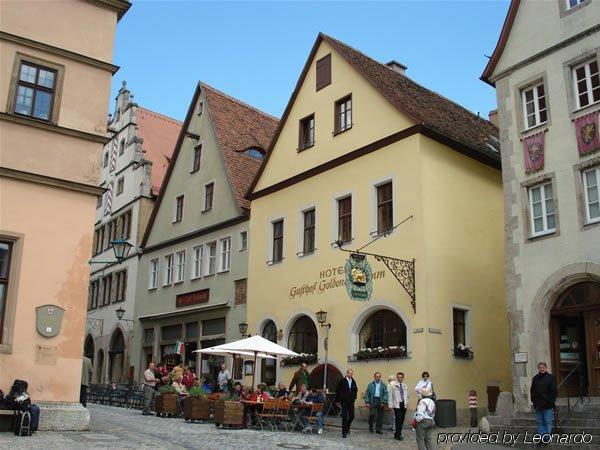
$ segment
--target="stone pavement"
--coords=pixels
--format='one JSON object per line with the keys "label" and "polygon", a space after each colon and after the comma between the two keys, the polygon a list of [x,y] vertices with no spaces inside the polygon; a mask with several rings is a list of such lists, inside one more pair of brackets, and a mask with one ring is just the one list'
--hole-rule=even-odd
{"label": "stone pavement", "polygon": [[[416,449],[415,432],[411,430],[405,430],[405,441],[393,441],[391,431],[385,430],[384,435],[370,434],[365,428],[365,422],[356,425],[364,429],[354,430],[347,439],[342,439],[340,429],[336,427],[328,427],[322,435],[309,435],[296,432],[217,429],[213,424],[187,423],[182,419],[142,416],[139,411],[103,405],[89,404],[91,423],[89,432],[39,432],[30,437],[18,437],[11,433],[0,433],[0,449],[123,449],[153,448],[158,449],[270,449],[310,449],[314,448],[349,449],[383,448],[406,449]],[[433,431],[435,437],[440,432],[466,432],[468,428],[453,428]],[[440,450],[451,446],[440,446]]]}

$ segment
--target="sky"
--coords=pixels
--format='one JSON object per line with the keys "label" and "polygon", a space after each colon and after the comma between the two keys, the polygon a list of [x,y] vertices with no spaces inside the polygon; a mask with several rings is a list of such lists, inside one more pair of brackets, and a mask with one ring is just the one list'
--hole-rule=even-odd
{"label": "sky", "polygon": [[281,117],[318,33],[324,32],[384,63],[394,58],[408,67],[406,74],[419,83],[486,117],[489,111],[496,108],[495,90],[478,79],[495,47],[508,8],[509,0],[440,1],[419,0],[407,1],[240,1],[222,1],[132,0],[133,5],[117,26],[114,61],[121,69],[113,76],[110,111],[114,111],[114,99],[124,79],[139,105],[182,121],[198,81],[203,81],[222,91],[277,117]]}

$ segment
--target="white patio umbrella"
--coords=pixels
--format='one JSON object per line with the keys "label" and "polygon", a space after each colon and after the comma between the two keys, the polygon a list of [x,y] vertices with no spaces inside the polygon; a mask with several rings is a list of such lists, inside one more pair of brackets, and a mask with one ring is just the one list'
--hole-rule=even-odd
{"label": "white patio umbrella", "polygon": [[[218,349],[214,347],[210,347],[210,348],[195,350],[192,352],[211,355],[226,356],[233,354],[248,356],[254,356],[254,353],[250,352],[237,351],[225,350]],[[258,353],[256,356],[260,358],[269,359],[276,359],[276,356],[268,355],[264,353]]]}
{"label": "white patio umbrella", "polygon": [[[257,335],[247,338],[213,347],[211,348],[219,351],[244,352],[249,352],[254,355],[254,361],[256,362],[256,357],[260,354],[280,355],[289,356],[299,356],[297,353]],[[253,375],[252,387],[254,387],[256,368],[256,364],[255,365]]]}

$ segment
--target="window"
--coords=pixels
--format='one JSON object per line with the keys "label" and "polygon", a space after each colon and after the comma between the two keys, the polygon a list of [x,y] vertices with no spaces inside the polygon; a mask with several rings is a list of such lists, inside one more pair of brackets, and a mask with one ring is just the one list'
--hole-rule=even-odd
{"label": "window", "polygon": [[162,340],[173,340],[180,339],[181,337],[182,328],[181,324],[176,324],[178,325],[163,326],[161,329],[161,334]]}
{"label": "window", "polygon": [[116,195],[118,195],[122,193],[124,189],[124,177],[120,177],[117,181],[117,184]]}
{"label": "window", "polygon": [[202,276],[202,272],[203,250],[203,246],[201,245],[193,248],[194,259],[193,263],[192,272],[192,278],[197,278]]}
{"label": "window", "polygon": [[542,185],[530,188],[529,189],[530,216],[532,232],[532,236],[536,236],[553,232],[556,230],[556,221],[552,183],[547,183]]}
{"label": "window", "polygon": [[174,216],[173,222],[175,223],[181,221],[183,216],[184,202],[184,195],[180,195],[176,197]]}
{"label": "window", "polygon": [[185,250],[183,251],[177,252],[176,257],[175,283],[181,282],[184,280],[185,268],[185,258],[186,254]]}
{"label": "window", "polygon": [[318,350],[318,336],[315,324],[310,317],[304,315],[298,318],[292,325],[288,339],[288,348],[297,353],[317,354]]}
{"label": "window", "polygon": [[231,238],[229,237],[220,240],[220,267],[219,271],[222,272],[230,270],[231,258]]}
{"label": "window", "polygon": [[213,275],[216,271],[216,256],[217,246],[216,242],[214,242],[207,244],[208,260],[207,272],[206,275]]}
{"label": "window", "polygon": [[245,251],[247,248],[247,231],[244,231],[240,232],[240,251]]}
{"label": "window", "polygon": [[120,141],[119,151],[119,155],[122,155],[124,153],[125,147],[125,139],[124,139]]}
{"label": "window", "polygon": [[456,308],[453,308],[453,339],[454,349],[458,348],[460,344],[464,345],[468,345],[466,331],[467,317],[468,311]]}
{"label": "window", "polygon": [[406,347],[407,337],[407,332],[405,324],[399,316],[393,311],[383,309],[375,312],[368,317],[362,326],[359,333],[359,349],[396,346],[402,346]]}
{"label": "window", "polygon": [[169,285],[173,283],[174,257],[173,253],[169,255],[165,256],[166,269],[165,274],[164,285]]}
{"label": "window", "polygon": [[253,147],[255,148],[250,148],[243,151],[243,155],[244,154],[250,157],[260,160],[262,160],[265,154],[265,152],[261,149],[257,148]]}
{"label": "window", "polygon": [[566,6],[567,10],[568,10],[577,6],[580,4],[581,4],[587,0],[565,0],[566,2]]}
{"label": "window", "polygon": [[600,220],[600,189],[599,185],[600,177],[600,168],[597,167],[592,169],[588,170],[583,173],[583,178],[585,198],[586,222],[595,222]]}
{"label": "window", "polygon": [[154,328],[146,328],[148,329],[144,329],[143,342],[144,344],[148,345],[152,345],[154,342]]}
{"label": "window", "polygon": [[20,115],[28,116],[47,121],[51,120],[52,109],[55,92],[56,71],[51,69],[27,62],[22,61],[19,70],[19,76],[17,82],[17,86],[14,113]]}
{"label": "window", "polygon": [[203,111],[204,102],[202,101],[201,100],[198,104],[197,110],[197,114],[198,116],[202,115]]}
{"label": "window", "polygon": [[574,67],[572,70],[575,88],[576,106],[578,108],[582,108],[596,102],[600,101],[600,78],[598,66],[598,61],[594,59]]}
{"label": "window", "polygon": [[201,162],[202,144],[195,146],[193,150],[192,168],[191,172],[195,172],[199,170],[200,168]]}
{"label": "window", "polygon": [[94,241],[95,245],[94,246],[94,255],[96,255],[102,252],[104,248],[104,227],[101,227],[95,230]]}
{"label": "window", "polygon": [[103,200],[103,196],[102,195],[98,195],[97,198],[96,208],[98,209],[102,207]]}
{"label": "window", "polygon": [[0,342],[3,342],[4,320],[6,313],[8,293],[10,268],[11,268],[11,262],[13,251],[13,242],[4,240],[0,240],[0,245]]}
{"label": "window", "polygon": [[307,254],[314,253],[315,249],[315,209],[311,209],[303,213],[304,222],[303,239],[303,254]]}
{"label": "window", "polygon": [[216,319],[202,320],[202,336],[210,336],[215,335],[224,334],[226,330],[225,318],[218,318]]}
{"label": "window", "polygon": [[352,198],[353,197],[349,196],[344,198],[337,201],[338,211],[338,239],[344,243],[349,243],[352,239]]}
{"label": "window", "polygon": [[113,219],[113,220],[109,222],[107,226],[108,230],[108,240],[107,247],[112,247],[112,242],[117,239],[117,237],[118,219]]}
{"label": "window", "polygon": [[103,156],[103,167],[107,167],[109,158],[109,153],[110,152],[106,151]]}
{"label": "window", "polygon": [[273,231],[273,247],[272,262],[278,262],[282,261],[283,257],[283,239],[284,223],[283,219],[277,221],[272,223]]}
{"label": "window", "polygon": [[352,99],[351,95],[339,100],[335,104],[335,122],[334,133],[340,133],[349,129],[352,127]]}
{"label": "window", "polygon": [[393,209],[392,182],[388,182],[377,187],[377,230],[378,234],[385,233],[393,227]]}
{"label": "window", "polygon": [[311,115],[301,120],[300,119],[299,132],[299,150],[303,150],[309,148],[313,146],[315,142],[315,118],[313,113]]}
{"label": "window", "polygon": [[116,286],[115,293],[114,302],[120,302],[126,299],[127,275],[127,270],[123,270],[115,273],[116,281]]}
{"label": "window", "polygon": [[204,211],[212,210],[213,205],[214,187],[214,183],[210,183],[206,185],[205,186],[205,192]]}
{"label": "window", "polygon": [[123,239],[127,239],[130,237],[131,229],[132,212],[128,211],[120,216],[119,219],[121,235],[122,240]]}
{"label": "window", "polygon": [[323,88],[331,84],[331,53],[316,61],[316,90],[318,91]]}
{"label": "window", "polygon": [[526,88],[521,91],[523,107],[524,121],[524,129],[529,129],[547,122],[547,110],[544,84],[542,83]]}
{"label": "window", "polygon": [[150,261],[150,271],[149,278],[150,280],[149,285],[149,289],[154,289],[158,287],[159,277],[159,259],[154,259]]}
{"label": "window", "polygon": [[102,302],[102,306],[109,305],[111,301],[112,281],[112,274],[110,274],[102,278],[102,285],[103,291]]}
{"label": "window", "polygon": [[96,309],[98,305],[98,299],[100,283],[99,284],[100,279],[95,279],[97,280],[93,280],[90,284],[90,296],[88,309]]}

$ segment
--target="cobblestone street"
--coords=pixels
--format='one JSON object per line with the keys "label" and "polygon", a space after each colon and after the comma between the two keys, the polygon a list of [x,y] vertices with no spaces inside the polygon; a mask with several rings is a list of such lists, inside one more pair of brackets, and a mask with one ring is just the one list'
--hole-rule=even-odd
{"label": "cobblestone street", "polygon": [[[266,449],[285,448],[289,449],[334,448],[356,449],[363,448],[395,448],[416,449],[414,430],[405,430],[405,440],[401,442],[393,440],[391,431],[385,430],[384,435],[370,434],[365,428],[365,423],[358,422],[359,430],[354,430],[347,439],[342,439],[340,429],[336,427],[330,427],[321,435],[308,435],[299,433],[246,430],[236,430],[218,429],[212,424],[187,423],[182,419],[173,419],[143,416],[137,410],[90,404],[91,423],[89,432],[39,432],[30,437],[17,437],[10,433],[0,433],[0,448],[13,449],[88,449],[108,448],[129,449],[137,448],[202,449]],[[443,431],[466,431],[466,429],[446,429]]]}

